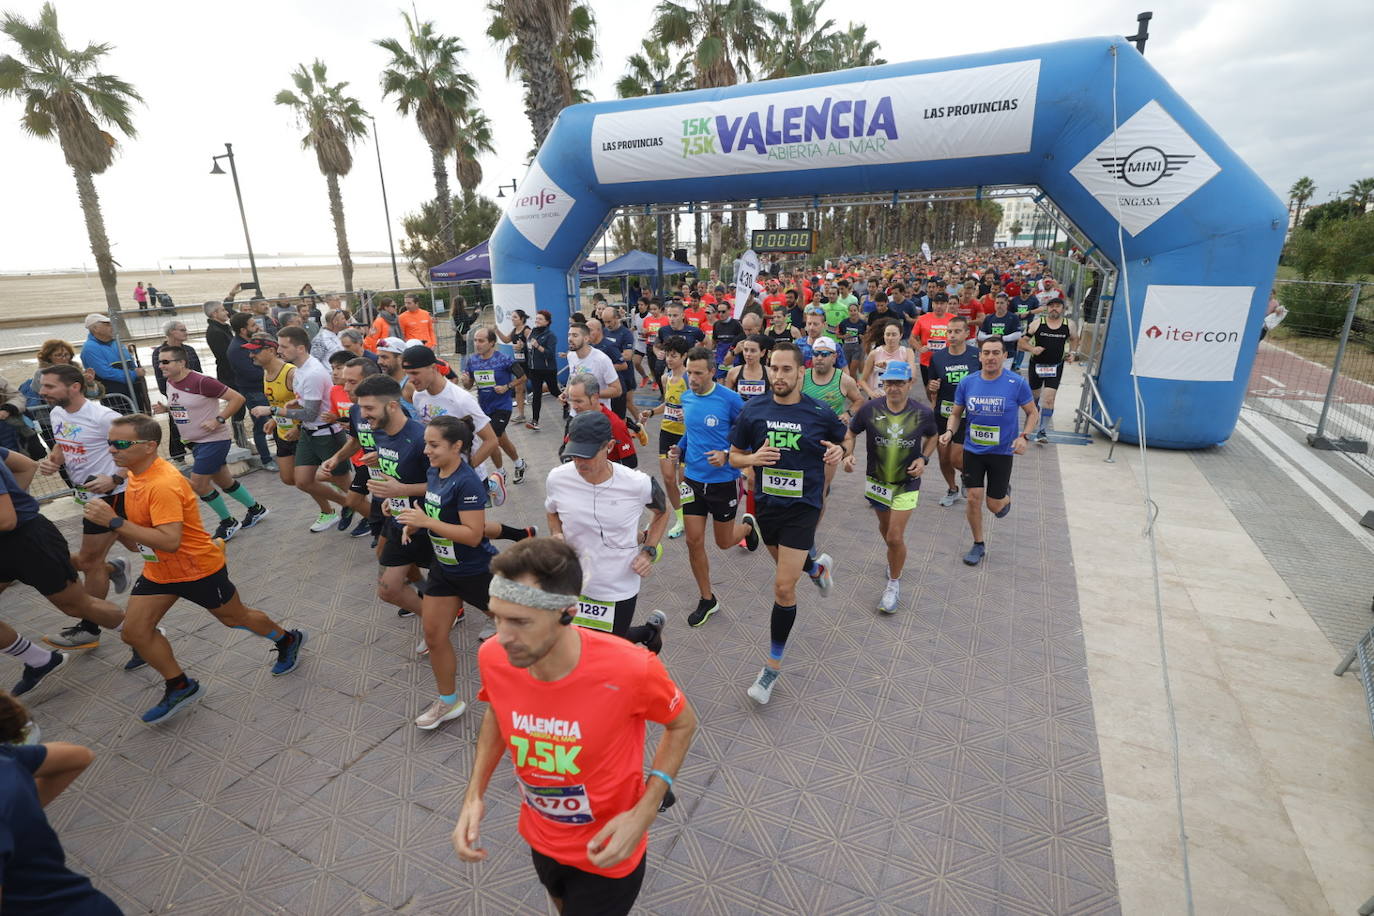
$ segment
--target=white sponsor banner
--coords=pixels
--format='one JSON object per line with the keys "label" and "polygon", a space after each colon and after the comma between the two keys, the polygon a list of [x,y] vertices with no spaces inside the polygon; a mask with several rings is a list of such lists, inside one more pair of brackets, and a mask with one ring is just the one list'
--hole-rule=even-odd
{"label": "white sponsor banner", "polygon": [[535,285],[531,283],[492,283],[492,292],[495,317],[498,329],[507,334],[512,328],[511,312],[521,308],[530,319],[529,323],[533,326],[533,317],[537,311]]}
{"label": "white sponsor banner", "polygon": [[1232,381],[1248,314],[1255,291],[1255,287],[1187,286],[1152,285],[1148,288],[1139,324],[1135,353],[1135,371],[1138,376],[1174,380],[1201,381]]}
{"label": "white sponsor banner", "polygon": [[884,164],[1023,153],[1030,148],[1040,65],[1039,59],[958,70],[898,77],[596,115],[591,132],[591,155],[598,181],[602,184]]}
{"label": "white sponsor banner", "polygon": [[518,231],[541,250],[545,248],[576,201],[550,179],[539,164],[535,161],[531,166],[515,195],[505,214]]}
{"label": "white sponsor banner", "polygon": [[757,254],[751,248],[743,253],[736,264],[735,283],[735,299],[733,317],[739,319],[748,300],[750,294],[754,289],[760,266]]}
{"label": "white sponsor banner", "polygon": [[1125,122],[1069,171],[1114,218],[1120,210],[1119,222],[1128,233],[1137,235],[1186,199],[1220,171],[1219,167],[1157,101],[1151,101]]}
{"label": "white sponsor banner", "polygon": [[928,263],[933,261],[932,251],[928,242],[923,242],[921,246],[921,250]]}

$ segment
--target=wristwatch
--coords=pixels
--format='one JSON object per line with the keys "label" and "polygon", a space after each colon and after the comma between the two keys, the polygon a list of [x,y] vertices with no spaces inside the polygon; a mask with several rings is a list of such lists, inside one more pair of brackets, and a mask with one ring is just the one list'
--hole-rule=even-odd
{"label": "wristwatch", "polygon": [[648,555],[652,563],[656,563],[659,557],[660,545],[655,545],[644,544],[640,546],[640,551]]}
{"label": "wristwatch", "polygon": [[115,516],[108,522],[106,527],[112,531],[116,530],[125,523],[126,519],[120,516]]}
{"label": "wristwatch", "polygon": [[216,415],[216,419],[218,423],[223,424],[227,422],[226,418],[220,415]]}

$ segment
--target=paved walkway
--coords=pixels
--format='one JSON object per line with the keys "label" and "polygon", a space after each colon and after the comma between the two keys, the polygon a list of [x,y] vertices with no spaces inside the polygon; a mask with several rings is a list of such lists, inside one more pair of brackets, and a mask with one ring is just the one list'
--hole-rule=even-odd
{"label": "paved walkway", "polygon": [[[860,477],[841,475],[819,540],[838,557],[836,588],[826,602],[803,582],[799,623],[772,704],[760,710],[744,695],[764,656],[772,574],[766,559],[737,550],[712,553],[713,579],[725,609],[700,631],[684,625],[695,598],[682,542],[673,542],[640,603],[670,612],[664,659],[696,706],[702,725],[679,780],[679,804],[655,825],[641,910],[646,913],[1114,913],[1119,909],[1058,464],[1050,448],[1017,463],[1016,511],[990,529],[988,562],[972,571],[958,561],[968,544],[961,509],[942,510],[931,497],[914,516],[902,612],[890,618],[875,613],[886,565],[871,515],[858,498]],[[491,788],[484,837],[492,859],[476,867],[458,863],[448,840],[469,768],[480,708],[433,734],[409,723],[433,692],[428,666],[413,654],[420,630],[372,597],[373,566],[365,541],[305,532],[311,510],[265,473],[244,478],[274,514],[230,544],[231,573],[248,601],[312,633],[299,672],[281,680],[268,675],[269,645],[236,631],[226,631],[192,606],[178,605],[168,620],[179,657],[210,691],[199,709],[159,730],[140,725],[134,714],[154,701],[161,686],[153,672],[123,673],[124,649],[113,643],[77,660],[60,680],[33,694],[33,711],[50,738],[84,742],[97,750],[97,763],[50,810],[73,861],[131,913],[542,913],[547,905],[514,826],[518,807],[510,771],[502,766]],[[542,476],[550,464],[555,434],[518,431],[536,467],[499,515],[517,523],[542,521]],[[5,618],[34,636],[61,622],[31,591],[15,589],[4,597]],[[462,693],[475,695],[475,619],[456,630]]]}

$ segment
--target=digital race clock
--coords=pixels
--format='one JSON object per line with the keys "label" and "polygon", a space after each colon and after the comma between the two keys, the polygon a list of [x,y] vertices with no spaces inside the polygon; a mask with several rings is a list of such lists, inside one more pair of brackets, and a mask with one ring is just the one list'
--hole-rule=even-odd
{"label": "digital race clock", "polygon": [[810,229],[778,229],[776,230],[754,230],[751,234],[751,248],[757,253],[815,253],[815,231]]}

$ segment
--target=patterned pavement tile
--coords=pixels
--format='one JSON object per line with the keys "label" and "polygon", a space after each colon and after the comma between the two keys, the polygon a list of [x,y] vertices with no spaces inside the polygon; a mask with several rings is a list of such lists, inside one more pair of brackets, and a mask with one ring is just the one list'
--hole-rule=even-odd
{"label": "patterned pavement tile", "polygon": [[[943,511],[931,500],[912,517],[900,613],[885,617],[874,610],[886,576],[885,551],[853,478],[840,475],[818,541],[836,560],[835,589],[825,600],[806,581],[799,585],[800,616],[773,701],[761,709],[745,696],[766,648],[773,571],[763,557],[711,548],[712,582],[723,609],[701,630],[684,626],[695,592],[682,541],[673,542],[645,585],[642,613],[657,605],[670,614],[664,660],[695,706],[702,724],[677,782],[678,803],[654,827],[639,911],[649,914],[817,913],[1113,913],[1119,911],[1073,572],[1053,450],[1036,449],[1016,462],[1015,512],[988,525],[988,560],[975,570],[959,562],[968,542],[961,506]],[[414,652],[420,628],[377,600],[368,545],[337,532],[310,534],[313,505],[261,472],[246,479],[273,515],[229,544],[230,571],[248,603],[310,633],[300,669],[287,679],[270,677],[271,646],[181,603],[165,620],[177,657],[208,689],[199,707],[162,728],[147,728],[135,717],[159,697],[156,673],[122,671],[126,649],[111,637],[31,696],[33,712],[50,739],[80,741],[96,749],[97,761],[49,811],[73,861],[130,914],[551,913],[516,830],[519,804],[508,768],[493,777],[482,833],[489,860],[474,867],[457,861],[450,839],[481,717],[474,654],[481,615],[472,612],[454,631],[460,689],[473,708],[437,732],[420,732],[410,723],[434,691],[428,663]],[[517,525],[538,522],[554,435],[515,431],[533,469],[496,516]],[[14,588],[3,597],[5,619],[31,637],[55,630],[62,620],[32,592]]]}

